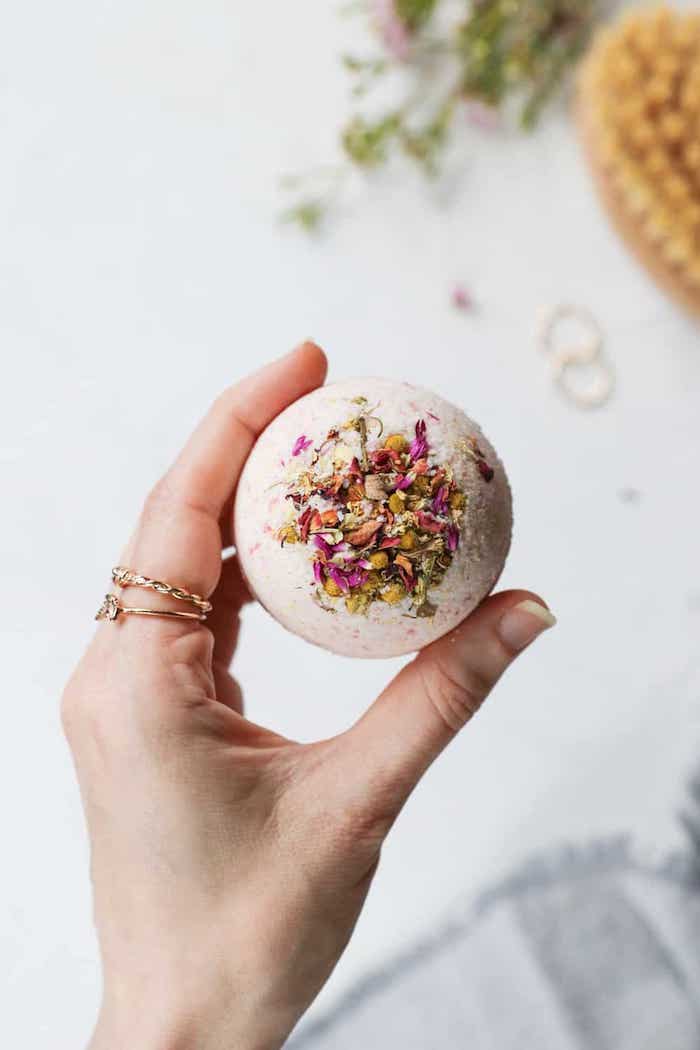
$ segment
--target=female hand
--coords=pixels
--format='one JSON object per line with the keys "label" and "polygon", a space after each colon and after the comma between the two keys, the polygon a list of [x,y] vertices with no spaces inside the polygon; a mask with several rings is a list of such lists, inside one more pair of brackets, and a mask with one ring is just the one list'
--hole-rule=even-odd
{"label": "female hand", "polygon": [[[228,545],[232,495],[240,470],[257,434],[288,404],[323,383],[327,362],[319,348],[309,343],[220,396],[171,469],[150,494],[122,564],[212,598],[214,609],[207,626],[185,621],[130,616],[101,625],[66,690],[63,702],[64,725],[75,759],[91,839],[95,913],[103,964],[104,995],[92,1050],[272,1050],[280,1046],[327,979],[351,935],[378,862],[382,844],[407,797],[430,763],[471,717],[516,654],[554,621],[542,604],[526,592],[505,593],[487,600],[464,624],[411,661],[356,724],[338,737],[303,746],[243,718],[240,688],[227,671],[235,649],[241,607],[249,599],[235,559],[221,561],[222,546]],[[164,596],[139,589],[138,606],[183,608]]]}

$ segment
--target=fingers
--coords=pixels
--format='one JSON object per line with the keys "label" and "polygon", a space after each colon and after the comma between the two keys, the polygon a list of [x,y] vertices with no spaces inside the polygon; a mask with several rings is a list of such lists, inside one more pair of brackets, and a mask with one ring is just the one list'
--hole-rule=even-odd
{"label": "fingers", "polygon": [[217,520],[233,490],[243,465],[257,436],[286,406],[323,383],[326,372],[326,357],[315,344],[307,342],[289,354],[247,378],[221,395],[193,434],[168,474],[166,479],[173,494]]}
{"label": "fingers", "polygon": [[[139,572],[208,596],[217,584],[221,569],[221,534],[219,521],[230,500],[242,467],[258,434],[286,406],[323,383],[326,372],[326,359],[322,351],[312,343],[306,343],[291,353],[244,380],[220,396],[195,431],[171,468],[150,494],[129,550],[130,566]],[[139,595],[139,604],[162,604],[163,598],[142,590]]]}
{"label": "fingers", "polygon": [[397,811],[429,765],[476,712],[500,677],[517,656],[540,634],[557,622],[539,597],[523,591],[501,593],[488,599],[452,633],[429,646],[404,668],[364,716],[347,734],[347,755],[354,763],[369,805],[373,796],[390,800]]}

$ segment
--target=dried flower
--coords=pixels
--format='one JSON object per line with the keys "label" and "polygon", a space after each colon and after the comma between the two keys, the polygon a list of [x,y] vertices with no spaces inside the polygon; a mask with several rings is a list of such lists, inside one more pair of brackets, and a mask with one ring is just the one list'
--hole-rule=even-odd
{"label": "dried flower", "polygon": [[414,462],[421,459],[427,454],[428,449],[427,434],[427,426],[424,420],[422,419],[415,424],[415,437],[410,446],[409,454]]}
{"label": "dried flower", "polygon": [[451,298],[452,304],[455,308],[461,311],[468,311],[472,309],[473,305],[473,301],[467,289],[463,285],[457,284],[453,289]]}
{"label": "dried flower", "polygon": [[[286,497],[295,508],[296,520],[285,522],[276,532],[281,541],[307,543],[312,549],[311,560],[315,599],[325,611],[333,611],[325,602],[343,597],[348,612],[365,614],[376,599],[395,605],[405,600],[416,615],[431,615],[435,607],[428,599],[429,588],[439,586],[458,546],[464,496],[456,485],[451,469],[430,457],[426,420],[417,420],[411,442],[402,434],[391,434],[383,447],[377,447],[383,431],[382,421],[371,415],[366,399],[355,399],[362,413],[331,431],[320,447],[333,461],[337,472],[330,478],[316,474],[320,454],[291,481]],[[465,448],[474,461],[489,469],[475,441]],[[340,433],[354,431],[359,455],[341,441]],[[312,444],[304,434],[294,446],[303,450]],[[409,472],[405,468],[410,459],[414,462]]]}
{"label": "dried flower", "polygon": [[349,582],[343,573],[335,565],[329,565],[326,570],[330,581],[343,593],[347,593],[350,588]]}
{"label": "dried flower", "polygon": [[405,61],[409,54],[411,35],[408,27],[398,14],[394,0],[374,0],[373,7],[383,43],[389,53],[399,61]]}
{"label": "dried flower", "polygon": [[439,489],[433,501],[432,506],[433,513],[443,517],[447,513],[448,507],[447,499],[448,497],[448,490],[447,486],[442,485]]}
{"label": "dried flower", "polygon": [[433,534],[441,533],[445,527],[444,523],[436,519],[430,515],[422,511],[418,511],[416,515],[419,527],[426,532]]}
{"label": "dried flower", "polygon": [[363,547],[367,545],[382,528],[382,521],[371,520],[366,522],[353,531],[346,534],[347,542],[356,547]]}
{"label": "dried flower", "polygon": [[331,547],[321,535],[314,535],[313,540],[314,546],[328,559],[332,558],[333,554]]}
{"label": "dried flower", "polygon": [[292,457],[297,457],[309,448],[312,444],[312,440],[307,440],[306,435],[300,435],[294,443],[291,453]]}
{"label": "dried flower", "polygon": [[[468,5],[436,0],[371,0],[371,24],[376,27],[381,44],[380,54],[367,57],[344,56],[344,65],[354,79],[355,95],[365,95],[382,75],[399,65],[407,91],[394,107],[371,117],[356,111],[342,130],[341,141],[349,163],[366,169],[379,167],[400,151],[431,175],[438,173],[440,159],[455,128],[466,123],[490,131],[499,124],[510,100],[517,101],[522,128],[532,128],[548,102],[561,89],[586,46],[593,27],[605,9],[602,0],[476,0]],[[308,230],[317,229],[331,195],[338,190],[345,172],[336,170],[319,186],[318,175],[285,216]],[[287,181],[299,193],[299,179]],[[458,309],[468,309],[470,304],[453,303]]]}

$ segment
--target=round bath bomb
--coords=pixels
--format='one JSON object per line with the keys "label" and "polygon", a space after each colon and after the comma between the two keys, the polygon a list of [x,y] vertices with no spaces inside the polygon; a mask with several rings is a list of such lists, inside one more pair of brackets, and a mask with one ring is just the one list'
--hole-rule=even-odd
{"label": "round bath bomb", "polygon": [[234,513],[235,541],[242,570],[254,596],[285,628],[333,652],[358,657],[391,657],[418,650],[455,627],[490,592],[501,573],[509,549],[512,526],[511,496],[506,474],[494,450],[477,425],[459,409],[427,390],[381,378],[351,379],[317,390],[293,404],[272,422],[255,444],[239,482]]}

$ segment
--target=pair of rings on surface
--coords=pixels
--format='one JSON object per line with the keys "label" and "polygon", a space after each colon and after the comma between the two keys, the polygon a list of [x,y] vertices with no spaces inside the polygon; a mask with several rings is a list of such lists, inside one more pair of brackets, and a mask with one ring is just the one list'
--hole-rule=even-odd
{"label": "pair of rings on surface", "polygon": [[195,605],[197,612],[189,612],[165,609],[157,609],[123,606],[113,592],[106,595],[95,617],[96,620],[114,621],[121,615],[136,615],[202,622],[206,620],[207,613],[211,611],[212,605],[208,600],[201,596],[178,587],[145,576],[123,567],[119,566],[112,569],[112,579],[117,587],[135,586],[153,590],[158,593]]}
{"label": "pair of rings on surface", "polygon": [[[591,312],[581,307],[563,303],[548,311],[542,316],[538,336],[538,342],[541,350],[551,355],[554,380],[567,398],[582,408],[595,408],[604,405],[611,397],[614,387],[614,375],[611,367],[603,355],[604,336],[601,327]],[[560,326],[566,322],[573,322],[580,330],[568,344],[561,345],[561,341],[557,336]],[[592,379],[587,388],[581,389],[570,380],[575,369],[589,369]]]}

